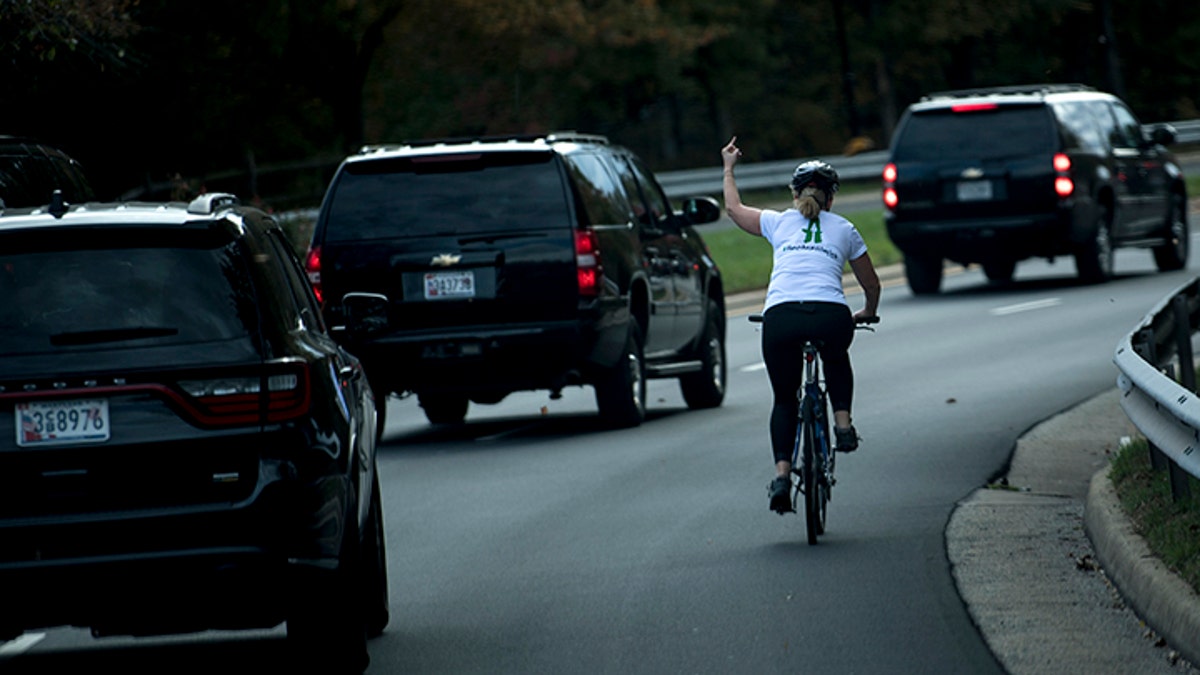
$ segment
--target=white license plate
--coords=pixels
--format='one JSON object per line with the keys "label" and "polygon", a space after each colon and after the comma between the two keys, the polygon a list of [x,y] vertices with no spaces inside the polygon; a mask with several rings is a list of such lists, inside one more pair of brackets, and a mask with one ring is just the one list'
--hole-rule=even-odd
{"label": "white license plate", "polygon": [[473,271],[458,271],[454,272],[436,272],[426,273],[424,279],[424,295],[427,300],[465,298],[473,298],[476,293],[475,279]]}
{"label": "white license plate", "polygon": [[19,403],[15,407],[17,445],[22,447],[43,446],[71,443],[103,442],[110,438],[110,423],[107,399],[89,400],[68,400]]}
{"label": "white license plate", "polygon": [[957,183],[957,197],[959,201],[976,201],[991,200],[993,197],[993,190],[991,181],[963,181]]}

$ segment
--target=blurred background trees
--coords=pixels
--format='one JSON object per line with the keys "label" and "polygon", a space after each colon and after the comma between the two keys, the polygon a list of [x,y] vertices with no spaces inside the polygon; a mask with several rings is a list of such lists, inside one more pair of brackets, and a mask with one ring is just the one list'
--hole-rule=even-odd
{"label": "blurred background trees", "polygon": [[901,111],[921,95],[942,89],[1037,82],[1079,82],[1123,96],[1146,122],[1200,118],[1200,3],[1171,0],[744,0],[241,0],[0,0],[0,80],[6,84],[0,115],[0,133],[30,135],[63,147],[91,169],[103,197],[152,196],[178,174],[193,191],[220,188],[263,197],[277,208],[316,204],[337,160],[363,143],[569,129],[603,134],[634,149],[658,171],[717,164],[717,149],[735,133],[753,162],[885,148]]}

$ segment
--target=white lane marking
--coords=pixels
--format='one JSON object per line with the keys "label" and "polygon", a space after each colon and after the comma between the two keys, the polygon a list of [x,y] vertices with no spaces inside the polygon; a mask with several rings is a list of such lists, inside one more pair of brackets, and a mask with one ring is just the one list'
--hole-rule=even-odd
{"label": "white lane marking", "polygon": [[1046,299],[995,308],[990,310],[991,315],[1000,316],[1035,310],[1048,308],[1060,305],[1062,301],[1060,298],[1050,298]]}
{"label": "white lane marking", "polygon": [[752,372],[764,370],[766,367],[764,362],[758,362],[760,363],[745,366],[740,369],[741,372]]}
{"label": "white lane marking", "polygon": [[0,644],[0,658],[14,656],[26,651],[46,636],[42,633],[26,633],[11,641]]}

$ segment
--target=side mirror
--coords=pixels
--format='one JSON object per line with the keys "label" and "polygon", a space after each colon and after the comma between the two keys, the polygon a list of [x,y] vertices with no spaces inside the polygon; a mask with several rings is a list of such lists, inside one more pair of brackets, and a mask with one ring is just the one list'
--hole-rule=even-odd
{"label": "side mirror", "polygon": [[1176,139],[1176,133],[1174,128],[1168,124],[1159,124],[1154,127],[1151,132],[1151,140],[1156,144],[1167,146],[1174,143]]}
{"label": "side mirror", "polygon": [[710,197],[692,197],[685,200],[682,205],[684,215],[693,226],[717,221],[721,215],[721,209],[716,200]]}
{"label": "side mirror", "polygon": [[342,299],[342,304],[348,333],[355,339],[363,339],[375,334],[386,330],[388,326],[388,312],[390,301],[386,295],[371,293],[352,292],[344,295]]}

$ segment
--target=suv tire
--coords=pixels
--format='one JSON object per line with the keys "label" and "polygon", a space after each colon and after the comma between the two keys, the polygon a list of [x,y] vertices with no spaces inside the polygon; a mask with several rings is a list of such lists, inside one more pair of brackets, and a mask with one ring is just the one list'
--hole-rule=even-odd
{"label": "suv tire", "polygon": [[320,576],[305,584],[306,594],[297,597],[286,622],[288,652],[299,670],[326,673],[363,673],[369,664],[366,624],[360,611],[363,567],[362,546],[354,516],[346,519],[347,526],[343,536],[342,549],[336,570],[320,572]]}
{"label": "suv tire", "polygon": [[724,324],[719,306],[711,300],[708,305],[705,332],[698,350],[702,365],[699,372],[685,375],[680,378],[681,393],[690,409],[714,408],[722,404],[726,390],[727,374],[726,353],[724,339]]}
{"label": "suv tire", "polygon": [[451,394],[436,394],[427,393],[418,395],[419,402],[429,422],[436,425],[448,425],[459,424],[464,421],[467,411],[469,402],[466,396]]}
{"label": "suv tire", "polygon": [[905,272],[911,290],[914,295],[930,295],[939,293],[943,272],[943,261],[939,258],[925,256],[909,255],[905,257]]}
{"label": "suv tire", "polygon": [[1007,284],[1011,282],[1015,274],[1016,261],[1011,259],[999,259],[988,261],[983,263],[983,267],[985,275],[990,282],[994,284]]}
{"label": "suv tire", "polygon": [[1113,220],[1112,208],[1108,204],[1100,203],[1098,210],[1095,231],[1092,238],[1082,246],[1075,255],[1078,277],[1085,283],[1102,283],[1108,281],[1113,274],[1115,253],[1111,237],[1111,224]]}
{"label": "suv tire", "polygon": [[1188,257],[1189,237],[1186,198],[1181,194],[1176,193],[1171,196],[1167,225],[1167,242],[1163,245],[1153,249],[1155,261],[1159,271],[1176,271],[1184,268]]}
{"label": "suv tire", "polygon": [[631,321],[623,353],[616,363],[595,385],[595,393],[600,416],[606,424],[615,428],[625,428],[639,425],[645,419],[646,376],[641,331],[639,325]]}
{"label": "suv tire", "polygon": [[367,520],[364,527],[363,548],[362,615],[367,638],[379,637],[384,631],[390,620],[390,605],[388,588],[386,544],[383,522],[379,481],[377,472],[372,485],[372,496]]}

